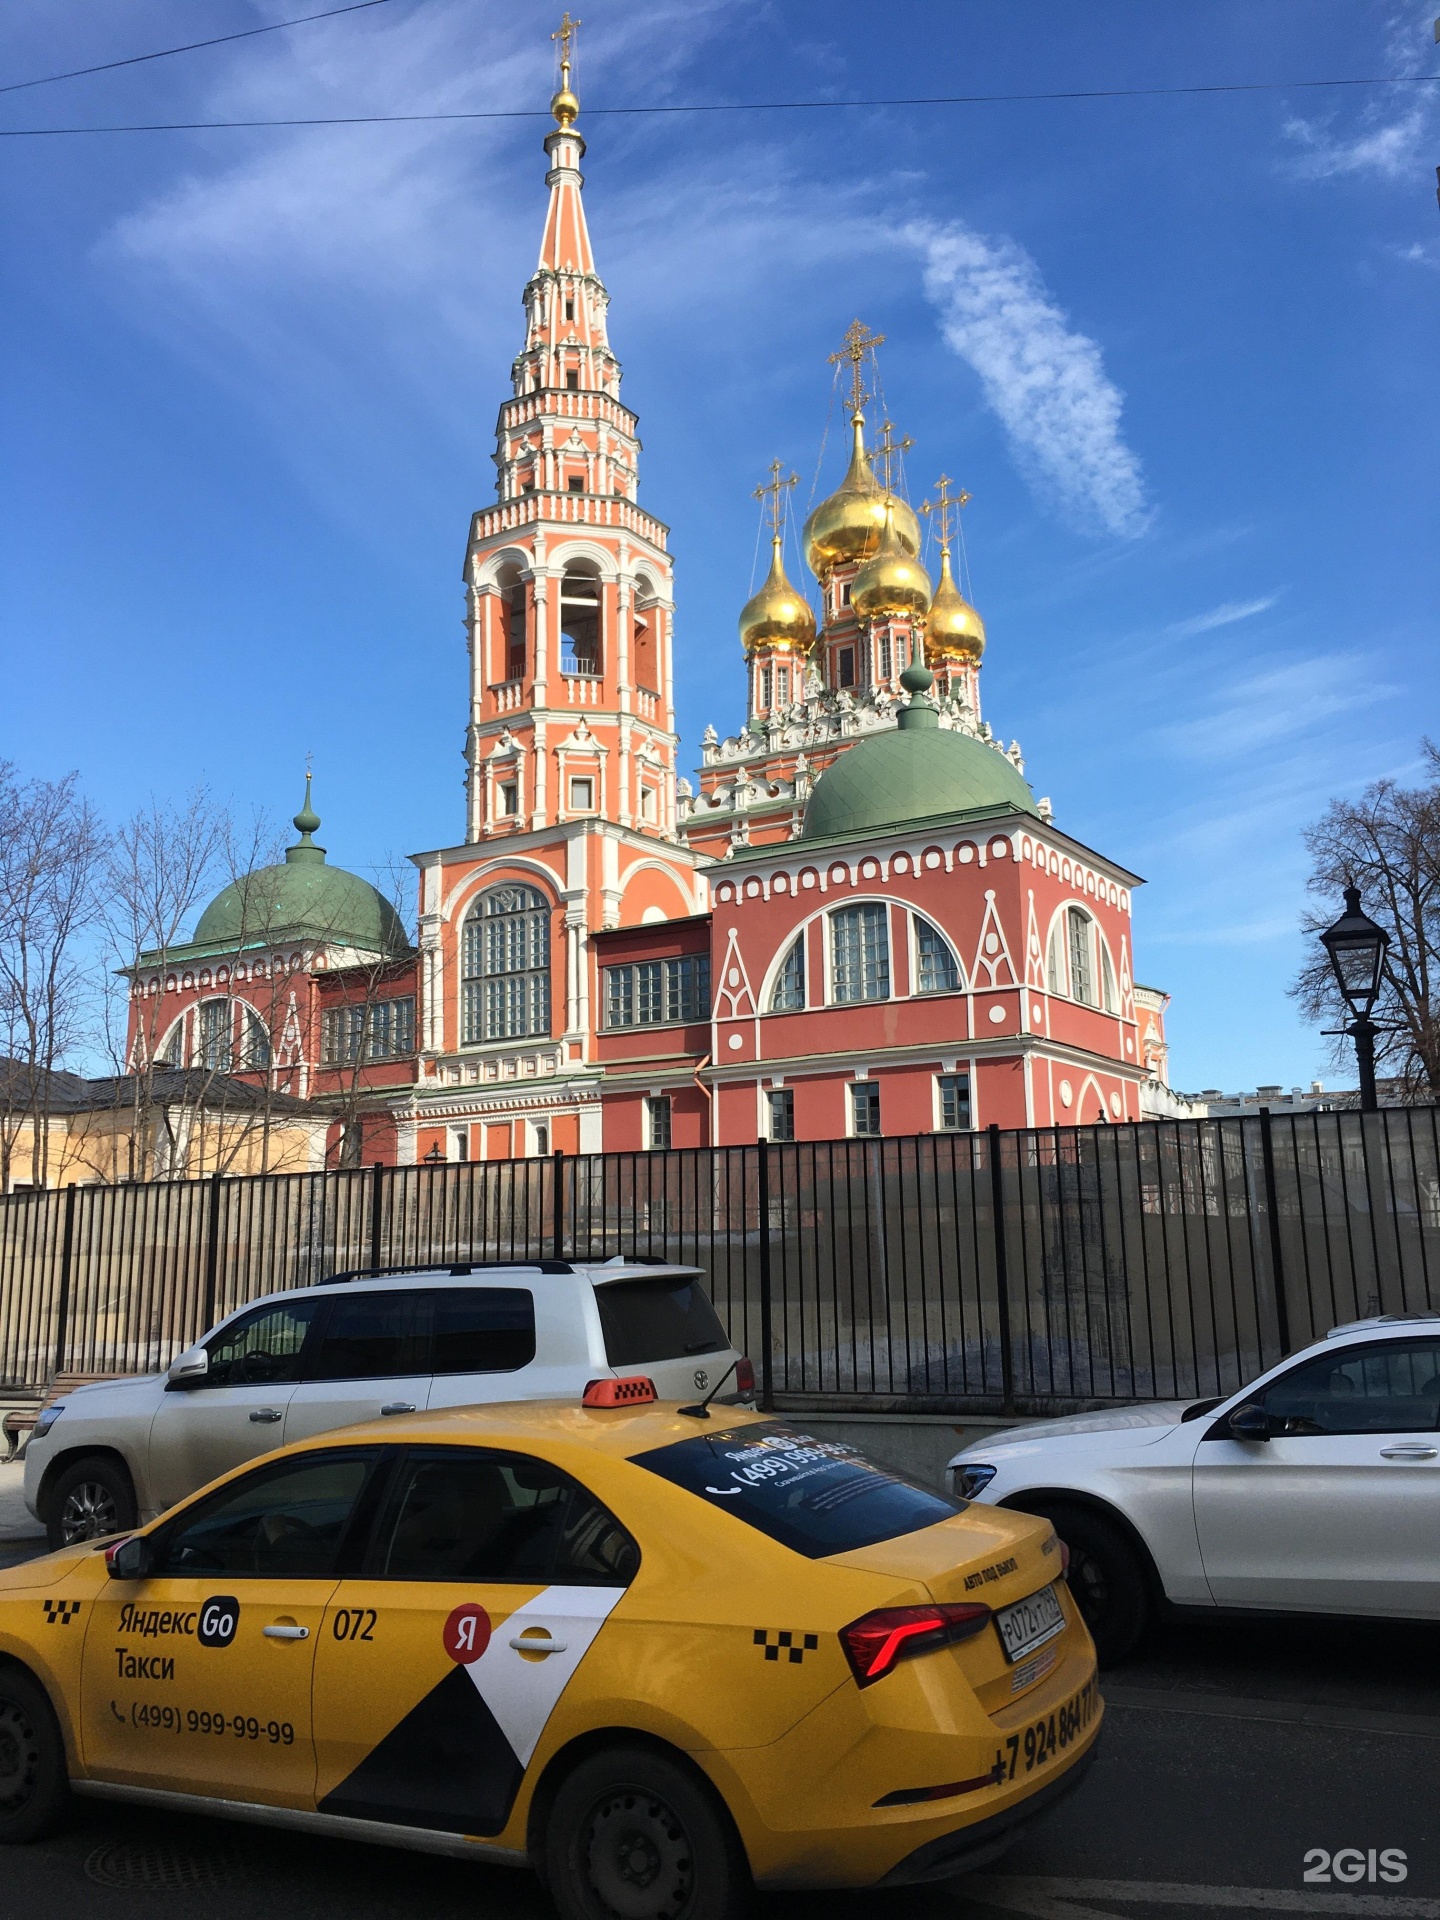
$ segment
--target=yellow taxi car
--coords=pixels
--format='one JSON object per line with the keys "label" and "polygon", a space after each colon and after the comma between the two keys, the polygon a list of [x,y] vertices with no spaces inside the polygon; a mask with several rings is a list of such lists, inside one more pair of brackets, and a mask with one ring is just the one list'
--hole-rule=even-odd
{"label": "yellow taxi car", "polygon": [[762,1413],[655,1404],[649,1382],[605,1380],[587,1389],[586,1404],[539,1402],[426,1412],[316,1437],[227,1476],[120,1543],[68,1548],[0,1574],[0,1840],[22,1842],[53,1828],[75,1792],[537,1868],[566,1920],[724,1920],[742,1910],[751,1887],[865,1886],[940,1879],[993,1858],[1036,1812],[1077,1783],[1094,1751],[1102,1713],[1092,1644],[1062,1575],[1062,1550],[1048,1521],[939,1496]]}

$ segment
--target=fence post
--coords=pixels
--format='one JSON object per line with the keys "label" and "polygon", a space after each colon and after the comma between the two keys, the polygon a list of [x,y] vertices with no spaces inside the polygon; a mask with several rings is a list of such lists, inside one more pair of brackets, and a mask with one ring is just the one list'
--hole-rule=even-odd
{"label": "fence post", "polygon": [[370,1217],[369,1224],[369,1255],[368,1266],[370,1274],[379,1274],[381,1265],[380,1256],[383,1219],[383,1183],[384,1163],[374,1162],[371,1171]]}
{"label": "fence post", "polygon": [[995,1268],[1001,1352],[1003,1411],[1013,1412],[1014,1394],[1013,1360],[1003,1182],[1001,1162],[1001,1136],[998,1124],[991,1123],[988,1130]]}
{"label": "fence post", "polygon": [[1271,1111],[1267,1104],[1259,1108],[1262,1152],[1262,1166],[1275,1298],[1277,1328],[1281,1357],[1286,1356],[1292,1349],[1284,1266],[1283,1249],[1279,1220],[1278,1192],[1275,1174]]}
{"label": "fence post", "polygon": [[204,1280],[203,1317],[199,1331],[203,1334],[214,1324],[217,1289],[220,1213],[223,1173],[218,1167],[211,1177],[208,1197],[207,1234]]}
{"label": "fence post", "polygon": [[563,1187],[565,1150],[557,1147],[553,1153],[552,1232],[552,1259],[559,1261],[563,1259],[564,1231],[564,1198]]}
{"label": "fence post", "polygon": [[68,1328],[73,1258],[74,1223],[79,1187],[73,1182],[66,1190],[61,1251],[60,1286],[57,1313],[56,1335],[52,1374],[64,1372],[67,1354]]}
{"label": "fence post", "polygon": [[761,1345],[761,1409],[767,1412],[773,1411],[772,1304],[772,1280],[770,1226],[770,1180],[769,1141],[762,1137],[758,1142],[758,1179]]}

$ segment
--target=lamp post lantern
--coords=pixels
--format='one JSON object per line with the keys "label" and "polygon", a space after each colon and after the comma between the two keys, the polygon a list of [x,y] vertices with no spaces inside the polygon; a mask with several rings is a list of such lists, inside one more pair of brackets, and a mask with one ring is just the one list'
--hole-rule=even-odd
{"label": "lamp post lantern", "polygon": [[433,1166],[437,1166],[443,1163],[445,1159],[445,1155],[440,1143],[436,1141],[424,1157],[424,1163]]}
{"label": "lamp post lantern", "polygon": [[1354,1040],[1357,1056],[1361,1110],[1374,1112],[1378,1105],[1375,1077],[1375,1036],[1380,1029],[1370,1017],[1382,983],[1389,935],[1361,910],[1359,889],[1351,884],[1345,888],[1345,913],[1320,935],[1343,999],[1351,1015],[1351,1024],[1343,1030]]}

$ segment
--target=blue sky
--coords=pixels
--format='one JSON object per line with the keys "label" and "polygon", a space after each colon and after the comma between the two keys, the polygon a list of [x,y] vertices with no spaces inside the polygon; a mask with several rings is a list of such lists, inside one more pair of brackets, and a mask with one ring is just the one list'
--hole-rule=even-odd
{"label": "blue sky", "polygon": [[[1322,1042],[1290,1010],[1305,869],[1299,830],[1333,796],[1410,769],[1435,716],[1440,405],[1440,87],[833,112],[587,119],[587,204],[629,402],[642,416],[642,498],[674,531],[683,766],[707,721],[733,731],[744,707],[734,620],[753,577],[756,484],[779,456],[811,494],[832,394],[826,356],[856,314],[888,336],[881,363],[890,413],[916,441],[907,479],[917,501],[943,469],[973,492],[965,521],[974,593],[989,627],[984,706],[1068,831],[1148,876],[1137,902],[1138,976],[1170,990],[1174,1082],[1187,1089],[1328,1077]],[[0,619],[6,663],[0,750],[37,775],[74,768],[110,817],[205,780],[244,810],[292,811],[310,750],[331,857],[364,872],[461,835],[465,669],[460,574],[469,511],[493,496],[492,435],[544,212],[542,121],[0,141],[5,454],[0,466]],[[1430,0],[1198,0],[1184,8],[1124,0],[895,0],[882,11],[854,0],[585,0],[578,85],[586,106],[1099,88],[1439,71]],[[367,13],[0,99],[0,127],[543,106],[552,87],[551,10],[482,0],[394,0]],[[306,0],[13,0],[0,21],[0,79],[21,79],[307,12]],[[839,478],[838,411],[817,486]]]}

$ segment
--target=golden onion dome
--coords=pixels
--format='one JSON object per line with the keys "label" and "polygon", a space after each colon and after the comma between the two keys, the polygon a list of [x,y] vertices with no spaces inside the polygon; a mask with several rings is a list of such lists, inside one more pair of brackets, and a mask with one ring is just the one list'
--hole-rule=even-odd
{"label": "golden onion dome", "polygon": [[[886,495],[871,471],[865,447],[863,413],[856,411],[852,417],[853,446],[849,468],[839,488],[811,512],[805,524],[802,539],[808,563],[821,581],[837,566],[862,562],[876,551],[884,527]],[[894,500],[895,531],[901,546],[912,555],[920,550],[920,530],[914,513],[904,501]]]}
{"label": "golden onion dome", "polygon": [[760,589],[745,605],[739,619],[740,640],[748,656],[765,648],[804,656],[809,652],[816,638],[815,616],[806,599],[790,585],[783,569],[781,538],[777,534],[772,541],[772,564],[767,578]]}
{"label": "golden onion dome", "polygon": [[930,606],[926,629],[926,658],[932,664],[943,662],[979,662],[985,647],[986,638],[984,624],[978,612],[961,594],[951,572],[949,548],[942,549],[941,575]]}
{"label": "golden onion dome", "polygon": [[932,591],[929,576],[919,561],[906,551],[900,539],[896,519],[896,502],[884,502],[883,530],[876,550],[860,569],[851,586],[850,605],[862,620],[904,616],[923,618],[931,605]]}

